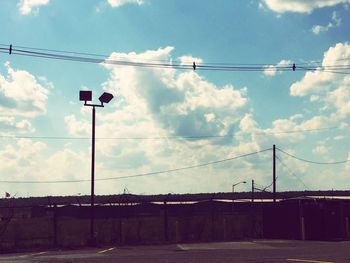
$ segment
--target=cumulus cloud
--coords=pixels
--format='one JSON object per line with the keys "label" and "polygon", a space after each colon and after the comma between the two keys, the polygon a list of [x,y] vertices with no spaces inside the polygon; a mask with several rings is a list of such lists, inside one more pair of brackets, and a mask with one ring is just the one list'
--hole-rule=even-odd
{"label": "cumulus cloud", "polygon": [[0,115],[13,115],[29,117],[35,117],[46,113],[46,104],[48,97],[48,88],[44,87],[45,83],[41,84],[37,78],[25,70],[16,70],[11,67],[9,63],[5,64],[7,71],[7,76],[0,75]]}
{"label": "cumulus cloud", "polygon": [[289,117],[272,121],[271,127],[265,128],[260,127],[259,123],[254,118],[253,113],[247,113],[240,122],[240,130],[235,135],[236,140],[242,145],[255,144],[257,149],[269,148],[273,143],[282,147],[288,147],[293,144],[303,141],[306,135],[317,134],[319,129],[332,128],[336,122],[331,116],[316,115],[308,119],[304,116],[300,114],[296,114]]}
{"label": "cumulus cloud", "polygon": [[264,74],[267,76],[271,76],[271,77],[276,75],[278,71],[280,73],[281,73],[283,69],[288,68],[292,69],[292,61],[290,60],[282,60],[275,65],[270,65],[266,66],[264,70]]}
{"label": "cumulus cloud", "polygon": [[18,9],[19,7],[19,12],[23,15],[28,15],[32,13],[33,12],[38,12],[40,6],[46,5],[48,4],[50,0],[21,0],[17,5]]}
{"label": "cumulus cloud", "polygon": [[[293,96],[297,96],[318,95],[326,92],[333,88],[338,87],[341,83],[345,82],[346,78],[344,75],[332,73],[333,72],[325,72],[321,70],[320,66],[316,71],[312,72],[307,72],[303,78],[303,79],[292,84],[290,88],[290,94]],[[338,65],[341,60],[341,65],[350,66],[350,60],[343,60],[350,57],[350,45],[346,43],[339,43],[334,46],[335,47],[331,47],[324,53],[324,57],[322,63],[322,68],[328,69],[331,66]]]}
{"label": "cumulus cloud", "polygon": [[69,133],[75,136],[85,136],[89,135],[91,128],[91,124],[87,122],[83,121],[78,121],[74,115],[68,115],[70,116],[65,116],[64,120],[67,126]]}
{"label": "cumulus cloud", "polygon": [[330,29],[335,27],[339,27],[341,23],[341,18],[338,17],[336,12],[334,11],[332,14],[332,21],[327,24],[326,26],[316,25],[312,27],[312,32],[317,35],[321,33],[322,32],[326,32]]}
{"label": "cumulus cloud", "polygon": [[24,119],[25,120],[17,121],[15,117],[11,116],[3,116],[1,117],[0,118],[0,126],[1,134],[11,134],[15,131],[19,133],[30,132],[34,132],[35,130],[29,121]]}
{"label": "cumulus cloud", "polygon": [[[0,150],[0,160],[1,164],[0,171],[0,176],[2,180],[24,181],[39,181],[62,180],[88,179],[87,174],[90,174],[89,167],[90,160],[88,154],[73,150],[65,146],[60,150],[48,153],[47,151],[50,147],[44,143],[40,142],[36,142],[29,139],[17,139],[19,140],[3,145]],[[83,192],[88,193],[89,187],[84,188],[84,183],[77,191],[77,185],[71,183],[67,184],[32,184],[28,185],[24,188],[20,188],[14,184],[1,187],[2,191],[17,193],[20,197],[29,192],[31,196],[56,195],[78,194],[76,192]],[[98,162],[96,167],[99,168]]]}
{"label": "cumulus cloud", "polygon": [[[330,116],[299,114],[275,120],[264,129],[254,118],[254,112],[250,105],[246,87],[237,88],[231,84],[218,86],[201,76],[199,71],[179,71],[175,69],[132,67],[106,64],[105,66],[109,73],[108,80],[101,86],[107,91],[116,94],[115,98],[98,117],[98,124],[96,128],[96,137],[115,138],[108,140],[99,140],[96,147],[98,168],[100,178],[134,175],[179,168],[232,157],[268,148],[275,144],[291,153],[290,146],[303,141],[311,132],[302,132],[306,130],[319,129],[336,126],[338,121]],[[103,193],[122,192],[125,186],[133,193],[149,193],[149,188],[158,193],[208,191],[222,191],[232,178],[226,169],[233,169],[238,179],[259,178],[259,183],[267,185],[272,181],[269,174],[271,163],[271,152],[267,151],[263,153],[235,161],[194,169],[117,181],[103,184]],[[122,57],[126,61],[173,61],[172,54],[174,47],[166,47],[139,53],[112,53],[109,58],[114,59]],[[90,132],[90,114],[78,117],[71,115],[64,119],[71,134],[78,135]],[[285,163],[292,166],[294,172],[306,173],[308,165],[289,159]],[[281,175],[280,186],[290,188],[290,181]],[[202,60],[189,55],[182,58],[184,63]],[[325,101],[325,96],[317,94],[320,101]],[[201,137],[206,135],[218,136],[210,139]],[[191,138],[187,136],[197,136],[200,138]],[[208,179],[213,183],[207,184]]]}
{"label": "cumulus cloud", "polygon": [[329,151],[328,147],[327,147],[324,145],[319,145],[315,147],[312,152],[315,154],[320,155],[324,155],[328,153]]}
{"label": "cumulus cloud", "polygon": [[126,4],[136,4],[140,5],[144,3],[144,0],[107,0],[109,5],[114,8],[119,7]]}
{"label": "cumulus cloud", "polygon": [[204,62],[203,61],[201,58],[195,57],[188,55],[187,56],[183,56],[179,57],[180,63],[182,65],[192,65],[193,63],[193,62],[197,65],[199,65]]}
{"label": "cumulus cloud", "polygon": [[25,168],[23,167],[28,167],[34,164],[36,159],[42,150],[46,148],[46,144],[39,142],[34,142],[28,139],[19,139],[16,143],[7,145],[1,149],[0,154],[0,159],[2,164],[1,169],[1,175],[11,175],[11,178],[18,176],[21,177],[24,175],[21,172],[17,173],[14,171],[20,170]]}
{"label": "cumulus cloud", "polygon": [[303,13],[310,13],[315,9],[326,7],[334,6],[340,4],[349,4],[350,0],[314,0],[310,1],[300,0],[263,0],[265,5],[269,8],[275,12],[280,13],[290,12]]}
{"label": "cumulus cloud", "polygon": [[328,103],[328,104],[332,105],[337,109],[337,113],[338,117],[343,117],[343,118],[350,115],[350,97],[349,86],[342,85],[335,90],[329,93],[326,99]]}
{"label": "cumulus cloud", "polygon": [[242,119],[241,120],[239,126],[241,131],[246,132],[252,132],[258,128],[258,125],[256,121],[254,120],[253,115],[252,113],[246,113]]}
{"label": "cumulus cloud", "polygon": [[[232,137],[224,137],[233,132],[240,124],[241,119],[245,112],[249,111],[249,101],[247,97],[247,88],[243,87],[237,88],[230,84],[219,86],[207,80],[196,71],[179,71],[175,69],[130,67],[126,66],[104,65],[109,72],[109,78],[103,85],[104,89],[116,95],[114,100],[106,108],[103,114],[99,114],[96,130],[96,137],[117,138],[113,140],[99,140],[96,148],[97,154],[103,161],[99,170],[103,177],[121,176],[165,170],[217,160],[259,149],[259,144],[247,142],[232,147]],[[220,189],[221,179],[210,185],[205,182],[213,175],[227,177],[226,168],[231,164],[223,164],[216,167],[204,167],[200,169],[152,176],[126,182],[128,188],[132,191],[145,191],[145,186],[150,185],[150,189],[155,189],[159,192],[184,191],[215,191]],[[149,50],[142,53],[114,53],[110,55],[111,59],[123,57],[125,61],[173,61],[172,55],[173,47],[165,47],[154,50]],[[71,134],[77,134],[78,127],[82,127],[81,117],[67,116],[65,120],[70,129]],[[250,169],[243,174],[254,174],[257,169],[248,162],[244,161],[236,164],[241,170]],[[200,63],[201,59],[189,55],[178,58],[184,63],[196,61]],[[104,188],[119,189],[122,185],[112,182]],[[198,180],[201,174],[207,174],[205,179]],[[216,138],[201,138],[207,136],[219,136]],[[90,124],[90,116],[82,116],[88,118]],[[176,190],[173,185],[180,187]]]}
{"label": "cumulus cloud", "polygon": [[[124,67],[116,67],[108,65],[106,66],[111,72],[111,77],[109,81],[105,83],[105,88],[119,94],[119,98],[127,105],[138,108],[138,112],[148,115],[162,127],[168,129],[173,135],[192,135],[219,134],[227,132],[232,125],[239,120],[239,111],[247,105],[246,88],[237,89],[231,85],[219,87],[209,82],[195,72],[191,71],[187,72],[177,72],[172,69],[155,69]],[[171,60],[171,55],[172,47],[167,47],[153,51],[148,51],[141,54],[129,53],[131,54],[123,54],[113,53],[109,58],[123,57],[127,60],[142,60],[146,59],[159,60]]]}
{"label": "cumulus cloud", "polygon": [[[345,74],[338,74],[331,72],[318,71],[314,72],[307,72],[301,80],[292,84],[290,88],[290,94],[293,96],[298,96],[302,97],[306,96],[310,96],[310,102],[317,103],[319,108],[324,114],[328,114],[327,118],[332,121],[332,125],[341,127],[346,119],[346,118],[350,116],[350,94],[349,90],[350,86],[350,77]],[[350,45],[346,43],[339,43],[334,46],[329,48],[325,53],[322,63],[322,67],[326,69],[330,66],[338,65],[349,66],[350,62],[348,59],[350,56]]]}

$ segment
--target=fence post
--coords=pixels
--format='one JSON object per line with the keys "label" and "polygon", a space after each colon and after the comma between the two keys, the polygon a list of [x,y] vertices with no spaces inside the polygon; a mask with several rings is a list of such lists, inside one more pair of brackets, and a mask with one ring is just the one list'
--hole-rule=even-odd
{"label": "fence post", "polygon": [[53,211],[53,244],[55,248],[57,245],[57,230],[58,226],[57,213],[57,206],[58,205],[54,204]]}
{"label": "fence post", "polygon": [[226,240],[227,238],[227,234],[226,231],[227,233],[226,224],[226,219],[224,214],[223,219],[223,239]]}
{"label": "fence post", "polygon": [[168,218],[167,203],[168,202],[164,201],[164,212],[163,210],[164,216],[164,239],[167,243],[168,239]]}
{"label": "fence post", "polygon": [[305,232],[305,222],[303,212],[302,201],[304,200],[299,200],[299,210],[300,222],[301,240],[305,240],[306,239]]}
{"label": "fence post", "polygon": [[175,222],[175,232],[176,242],[179,242],[180,240],[180,231],[179,227],[179,223],[178,219],[179,221],[178,217]]}

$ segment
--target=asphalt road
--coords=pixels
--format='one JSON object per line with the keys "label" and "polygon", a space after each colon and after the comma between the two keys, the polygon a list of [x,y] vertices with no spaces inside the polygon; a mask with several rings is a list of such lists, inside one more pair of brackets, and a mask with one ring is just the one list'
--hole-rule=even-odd
{"label": "asphalt road", "polygon": [[28,253],[6,254],[0,255],[0,262],[60,262],[124,262],[122,263],[147,262],[151,263],[204,262],[264,262],[268,263],[275,262],[290,262],[331,263],[335,262],[343,263],[350,263],[350,241],[336,242],[291,241],[281,240],[256,240],[257,241],[211,243],[189,244],[180,244],[152,246],[116,247],[94,248],[81,250],[43,251]]}

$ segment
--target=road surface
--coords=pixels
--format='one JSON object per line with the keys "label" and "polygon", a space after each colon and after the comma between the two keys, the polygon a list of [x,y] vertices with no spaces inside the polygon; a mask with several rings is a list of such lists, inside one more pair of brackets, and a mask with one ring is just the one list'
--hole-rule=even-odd
{"label": "road surface", "polygon": [[187,263],[205,262],[216,263],[220,262],[224,263],[231,262],[264,262],[268,263],[279,262],[330,263],[350,263],[350,241],[332,242],[300,241],[276,240],[257,240],[255,241],[233,242],[207,243],[189,244],[170,244],[172,245],[119,247],[114,246],[76,250],[64,250],[42,251],[27,253],[5,254],[0,255],[0,262],[50,262],[54,263],[63,262],[115,262],[132,263],[136,262],[157,263]]}

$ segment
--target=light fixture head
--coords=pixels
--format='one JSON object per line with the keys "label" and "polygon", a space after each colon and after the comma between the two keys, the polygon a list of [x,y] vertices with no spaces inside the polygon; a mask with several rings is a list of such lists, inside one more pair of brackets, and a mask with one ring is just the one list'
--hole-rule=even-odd
{"label": "light fixture head", "polygon": [[92,91],[88,91],[84,90],[85,91],[80,91],[79,96],[80,101],[91,101],[92,99]]}
{"label": "light fixture head", "polygon": [[110,93],[104,92],[99,98],[99,99],[102,104],[104,103],[108,103],[113,99],[113,95]]}

